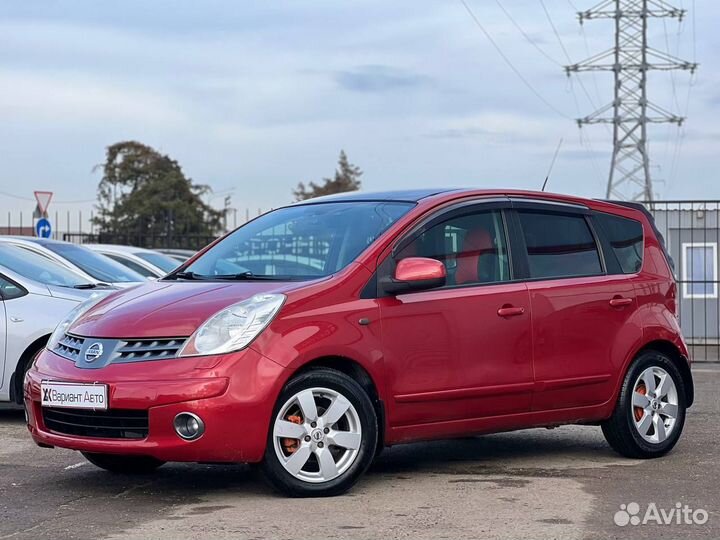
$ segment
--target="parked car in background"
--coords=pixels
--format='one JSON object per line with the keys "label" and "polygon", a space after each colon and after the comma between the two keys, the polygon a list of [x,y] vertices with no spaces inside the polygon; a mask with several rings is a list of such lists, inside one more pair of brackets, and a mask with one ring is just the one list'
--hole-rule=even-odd
{"label": "parked car in background", "polygon": [[25,373],[36,353],[43,348],[48,338],[59,322],[80,302],[101,291],[105,293],[112,289],[87,279],[82,275],[42,256],[7,243],[0,243],[0,402],[10,401],[22,405],[22,381]]}
{"label": "parked car in background", "polygon": [[83,246],[96,252],[106,256],[113,260],[150,279],[158,278],[166,275],[175,269],[181,264],[180,261],[169,256],[152,250],[130,246],[107,244],[83,244]]}
{"label": "parked car in background", "polygon": [[179,249],[157,249],[157,251],[164,254],[176,259],[180,262],[184,262],[193,256],[198,252],[193,250]]}
{"label": "parked car in background", "polygon": [[274,487],[294,496],[325,496],[344,492],[357,481],[384,445],[562,424],[600,425],[611,448],[631,458],[659,458],[678,442],[695,393],[687,349],[678,324],[677,287],[662,238],[647,212],[608,202],[535,192],[462,190],[420,190],[374,194],[352,193],[310,200],[268,212],[236,230],[170,275],[84,306],[63,321],[26,376],[25,392],[30,431],[37,444],[79,450],[98,467],[117,472],[148,472],[167,461],[260,463]]}
{"label": "parked car in background", "polygon": [[0,242],[11,244],[42,256],[82,274],[90,281],[99,282],[120,288],[131,287],[146,281],[145,277],[114,261],[85,247],[67,242],[31,237],[9,236],[0,236]]}

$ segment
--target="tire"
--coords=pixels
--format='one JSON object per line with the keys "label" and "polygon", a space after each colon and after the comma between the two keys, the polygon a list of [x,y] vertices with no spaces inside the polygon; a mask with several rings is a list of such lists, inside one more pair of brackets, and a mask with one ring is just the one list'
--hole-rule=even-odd
{"label": "tire", "polygon": [[[601,424],[603,433],[610,446],[618,453],[629,458],[646,459],[661,457],[670,451],[678,441],[683,429],[686,415],[686,393],[681,374],[671,359],[663,353],[656,351],[647,351],[642,353],[633,361],[624,379],[616,406],[612,416]],[[665,395],[657,397],[658,392]]]}
{"label": "tire", "polygon": [[377,417],[370,398],[356,381],[339,371],[326,368],[318,368],[299,375],[290,381],[282,391],[273,410],[262,467],[265,477],[276,490],[293,497],[318,497],[339,495],[350,489],[367,469],[374,457],[378,438]]}
{"label": "tire", "polygon": [[151,473],[166,462],[147,456],[136,456],[94,453],[82,452],[83,456],[91,463],[100,468],[116,474],[126,474],[130,475]]}
{"label": "tire", "polygon": [[42,351],[45,346],[46,341],[44,338],[40,343],[36,342],[29,348],[25,351],[20,360],[16,369],[14,381],[15,386],[14,393],[14,399],[17,404],[22,406],[24,403],[24,379],[26,374],[29,370],[38,354]]}

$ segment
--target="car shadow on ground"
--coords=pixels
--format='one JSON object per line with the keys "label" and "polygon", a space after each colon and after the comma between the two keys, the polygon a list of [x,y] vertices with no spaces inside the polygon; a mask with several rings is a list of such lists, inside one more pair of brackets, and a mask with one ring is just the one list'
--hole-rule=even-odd
{"label": "car shadow on ground", "polygon": [[[522,476],[569,476],[573,474],[561,464],[571,462],[591,465],[618,459],[596,433],[578,437],[578,431],[584,431],[577,428],[572,432],[556,435],[543,430],[536,430],[400,445],[387,449],[377,458],[360,483],[366,488],[380,487],[387,479],[409,474],[432,475],[440,474],[469,476],[500,475],[505,477]],[[274,493],[263,480],[258,465],[171,463],[148,475],[134,475],[112,474],[98,469],[88,463],[63,473],[54,479],[68,492],[77,491],[94,497],[127,498],[141,500],[147,496],[154,497],[161,495],[166,502],[191,503],[207,495],[226,492],[247,496],[268,496]],[[550,461],[557,461],[557,466],[546,466]],[[78,463],[84,459],[77,453]]]}
{"label": "car shadow on ground", "polygon": [[16,407],[3,404],[0,410],[0,424],[24,424],[25,422],[24,412],[21,407],[14,408]]}

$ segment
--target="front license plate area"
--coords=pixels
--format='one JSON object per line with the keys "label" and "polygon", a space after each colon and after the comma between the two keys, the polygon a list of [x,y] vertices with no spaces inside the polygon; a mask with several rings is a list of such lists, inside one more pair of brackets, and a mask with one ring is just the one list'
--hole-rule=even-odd
{"label": "front license plate area", "polygon": [[63,408],[89,409],[96,410],[107,410],[108,406],[108,389],[106,384],[90,384],[41,381],[41,403],[42,407]]}

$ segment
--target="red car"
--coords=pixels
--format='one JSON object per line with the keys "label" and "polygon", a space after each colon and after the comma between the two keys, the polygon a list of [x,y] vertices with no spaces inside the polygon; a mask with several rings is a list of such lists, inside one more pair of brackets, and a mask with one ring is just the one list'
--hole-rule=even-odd
{"label": "red car", "polygon": [[694,392],[687,351],[677,320],[677,289],[670,260],[650,215],[639,206],[520,191],[420,190],[373,194],[355,193],[311,200],[269,212],[220,239],[165,278],[85,303],[65,319],[28,372],[24,388],[29,429],[37,445],[79,450],[95,465],[114,472],[149,472],[167,461],[260,463],[271,482],[284,493],[297,496],[337,495],[352,486],[383,447],[407,442],[561,424],[600,425],[610,445],[622,455],[649,459],[669,452],[679,439]]}

